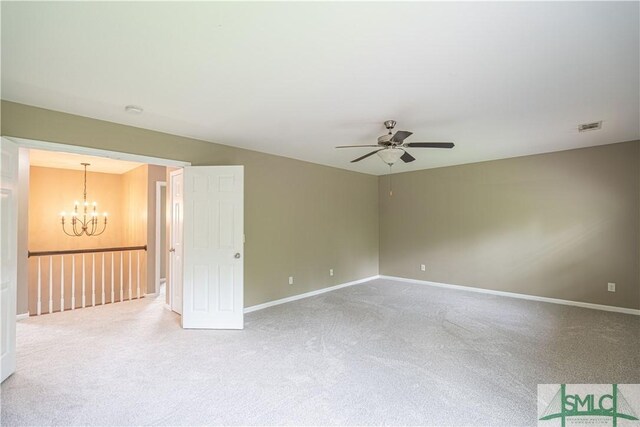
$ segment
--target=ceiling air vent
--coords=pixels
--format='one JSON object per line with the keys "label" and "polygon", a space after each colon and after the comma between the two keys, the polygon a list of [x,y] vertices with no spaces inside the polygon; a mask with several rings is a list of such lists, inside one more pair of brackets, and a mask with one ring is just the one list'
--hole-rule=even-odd
{"label": "ceiling air vent", "polygon": [[583,132],[588,131],[597,130],[601,129],[602,125],[602,121],[597,121],[599,122],[596,122],[581,124],[578,127],[579,132]]}

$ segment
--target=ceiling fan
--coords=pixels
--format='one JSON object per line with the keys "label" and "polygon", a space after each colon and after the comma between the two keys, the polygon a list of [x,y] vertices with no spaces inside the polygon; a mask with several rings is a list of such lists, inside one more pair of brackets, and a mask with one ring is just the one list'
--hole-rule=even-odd
{"label": "ceiling fan", "polygon": [[394,135],[392,131],[396,125],[396,121],[392,120],[388,120],[383,123],[389,133],[379,137],[377,145],[357,145],[337,146],[336,148],[376,147],[377,149],[351,161],[351,163],[358,162],[377,153],[384,162],[390,166],[400,159],[406,163],[416,160],[413,156],[406,151],[405,148],[454,148],[453,142],[404,142],[406,138],[412,135],[412,132],[404,131],[397,131]]}

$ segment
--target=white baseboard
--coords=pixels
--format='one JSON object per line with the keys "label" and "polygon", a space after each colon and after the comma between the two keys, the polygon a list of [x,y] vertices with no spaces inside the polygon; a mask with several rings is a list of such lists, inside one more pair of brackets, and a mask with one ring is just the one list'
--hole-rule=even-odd
{"label": "white baseboard", "polygon": [[635,315],[640,315],[640,310],[620,307],[597,304],[568,300],[537,296],[510,292],[500,291],[474,287],[448,284],[421,280],[391,276],[381,275],[378,278],[383,279],[395,280],[410,283],[460,290],[502,296],[521,299],[552,303],[613,312],[616,312]]}
{"label": "white baseboard", "polygon": [[28,312],[24,313],[18,314],[16,316],[16,320],[18,321],[26,319],[30,316],[30,313]]}
{"label": "white baseboard", "polygon": [[248,313],[259,310],[278,305],[302,299],[314,296],[346,287],[367,282],[376,279],[380,278],[380,276],[377,275],[329,287],[316,290],[305,293],[292,296],[256,305],[244,308],[244,313]]}

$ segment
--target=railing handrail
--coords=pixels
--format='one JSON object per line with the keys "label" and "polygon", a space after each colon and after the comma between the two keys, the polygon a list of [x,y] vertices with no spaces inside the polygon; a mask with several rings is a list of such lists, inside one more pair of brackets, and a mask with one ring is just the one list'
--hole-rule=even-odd
{"label": "railing handrail", "polygon": [[35,251],[37,252],[28,251],[28,257],[37,256],[65,255],[70,254],[102,253],[103,252],[118,252],[138,250],[147,250],[147,245],[142,246],[118,247],[105,248],[87,249],[68,250],[48,251]]}

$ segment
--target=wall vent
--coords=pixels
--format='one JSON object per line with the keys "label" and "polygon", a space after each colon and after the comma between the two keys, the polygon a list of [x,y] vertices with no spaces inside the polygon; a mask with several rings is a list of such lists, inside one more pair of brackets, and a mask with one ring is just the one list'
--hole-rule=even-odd
{"label": "wall vent", "polygon": [[578,127],[579,132],[582,132],[601,129],[602,125],[602,121],[597,121],[599,122],[596,122],[581,124]]}

